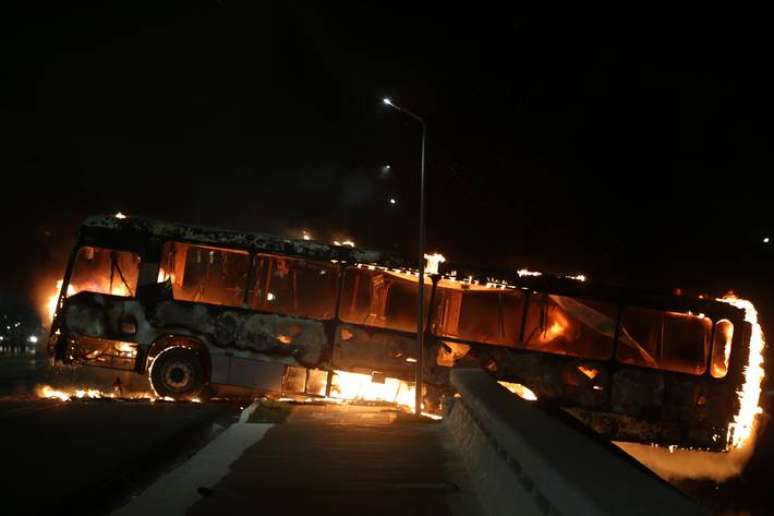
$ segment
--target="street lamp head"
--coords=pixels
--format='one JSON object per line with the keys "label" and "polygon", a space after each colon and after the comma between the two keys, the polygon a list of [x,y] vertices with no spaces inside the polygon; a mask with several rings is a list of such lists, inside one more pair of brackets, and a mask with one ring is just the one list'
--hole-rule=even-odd
{"label": "street lamp head", "polygon": [[386,105],[393,105],[391,99],[387,97],[386,97],[384,98],[383,99],[383,103]]}

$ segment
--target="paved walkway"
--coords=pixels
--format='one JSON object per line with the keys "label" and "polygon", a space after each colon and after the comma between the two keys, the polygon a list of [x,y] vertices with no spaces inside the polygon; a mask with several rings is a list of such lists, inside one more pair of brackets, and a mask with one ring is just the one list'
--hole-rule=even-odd
{"label": "paved walkway", "polygon": [[295,407],[286,421],[269,429],[264,438],[248,449],[231,467],[231,471],[188,511],[189,515],[241,514],[326,515],[417,515],[478,514],[478,508],[463,471],[457,463],[449,435],[442,424],[424,419],[420,421],[389,408],[325,405],[300,405]]}

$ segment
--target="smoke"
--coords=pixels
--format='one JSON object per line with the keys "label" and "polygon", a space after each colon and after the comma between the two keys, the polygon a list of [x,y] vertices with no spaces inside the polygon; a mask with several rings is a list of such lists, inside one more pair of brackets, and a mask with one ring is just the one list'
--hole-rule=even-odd
{"label": "smoke", "polygon": [[641,463],[663,479],[670,482],[686,479],[703,480],[711,480],[722,482],[740,474],[753,453],[755,446],[755,438],[751,437],[741,448],[737,448],[725,453],[676,449],[670,453],[669,448],[634,443],[614,442],[618,447]]}

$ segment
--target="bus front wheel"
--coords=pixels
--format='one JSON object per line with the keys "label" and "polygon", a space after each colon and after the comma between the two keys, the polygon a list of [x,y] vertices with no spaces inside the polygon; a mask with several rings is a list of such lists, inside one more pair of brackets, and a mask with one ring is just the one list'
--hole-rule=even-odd
{"label": "bus front wheel", "polygon": [[204,386],[206,380],[204,368],[198,354],[189,348],[175,347],[162,351],[155,359],[151,367],[150,380],[154,390],[160,397],[171,397],[177,399],[189,399],[197,396]]}

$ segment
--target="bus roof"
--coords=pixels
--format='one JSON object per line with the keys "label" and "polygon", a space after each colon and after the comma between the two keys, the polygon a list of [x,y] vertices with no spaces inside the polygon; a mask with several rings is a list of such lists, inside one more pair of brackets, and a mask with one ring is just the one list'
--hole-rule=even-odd
{"label": "bus roof", "polygon": [[410,264],[399,257],[389,255],[381,251],[367,250],[355,247],[333,245],[313,240],[283,238],[272,234],[240,231],[163,221],[142,217],[117,217],[113,215],[99,215],[86,218],[81,227],[81,232],[119,232],[131,236],[140,236],[162,240],[176,240],[191,243],[197,243],[219,247],[228,247],[254,251],[265,251],[321,259],[358,263],[382,263],[397,267],[406,267]]}
{"label": "bus roof", "polygon": [[[266,233],[249,232],[170,222],[135,216],[96,215],[86,218],[81,227],[82,239],[94,246],[109,235],[111,241],[141,239],[172,240],[259,252],[277,253],[293,256],[355,264],[367,264],[389,269],[416,272],[416,263],[399,256],[381,251],[333,245],[313,240],[289,239]],[[442,276],[459,281],[491,286],[495,288],[520,288],[533,291],[635,305],[684,312],[692,311],[727,317],[743,318],[743,310],[719,301],[669,293],[648,292],[626,287],[608,285],[587,281],[576,276],[539,273],[520,274],[515,270],[487,270],[447,262],[443,267]]]}

